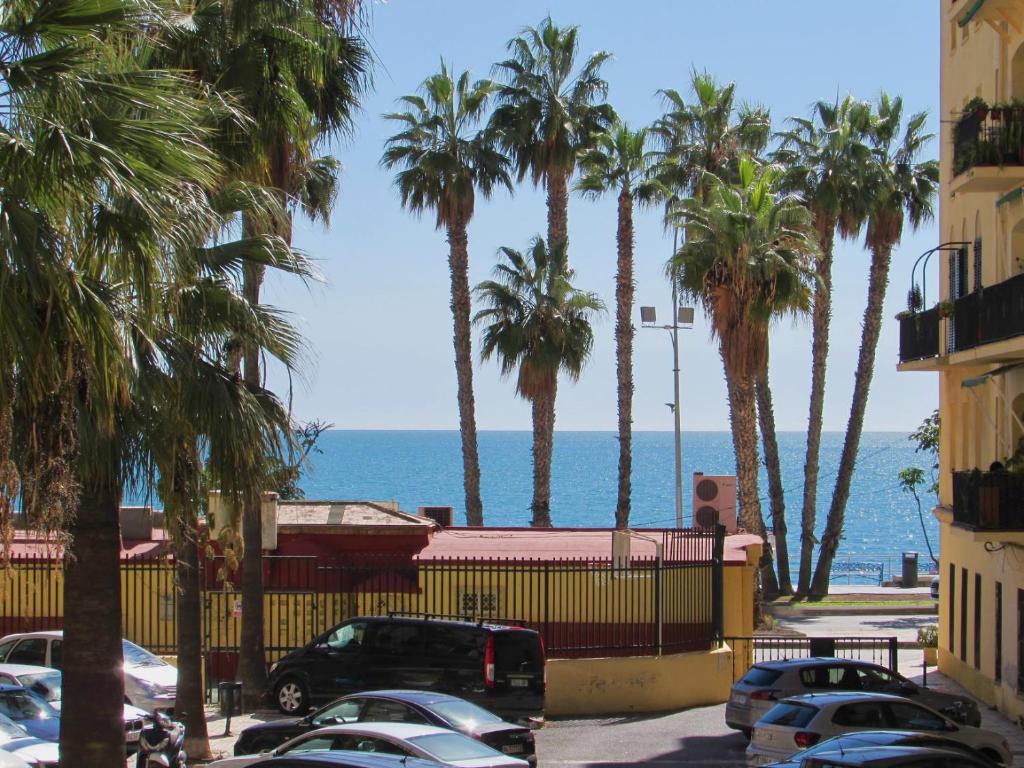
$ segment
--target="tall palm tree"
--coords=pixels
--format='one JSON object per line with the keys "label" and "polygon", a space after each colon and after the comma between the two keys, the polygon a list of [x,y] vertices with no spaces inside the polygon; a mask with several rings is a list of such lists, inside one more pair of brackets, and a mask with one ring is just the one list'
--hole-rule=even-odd
{"label": "tall palm tree", "polygon": [[[867,204],[862,177],[871,152],[869,138],[871,106],[848,96],[834,103],[821,101],[815,104],[810,118],[790,118],[790,129],[780,134],[782,144],[773,157],[786,169],[785,186],[803,197],[811,212],[820,247],[815,266],[818,277],[813,298],[811,383],[801,520],[800,555],[797,594],[804,595],[809,592],[815,539],[817,489],[831,311],[833,245],[837,226],[842,236],[851,238],[859,231]],[[776,540],[781,549],[785,538],[776,529]],[[780,551],[780,583],[782,571],[782,555]]]}
{"label": "tall palm tree", "polygon": [[[738,184],[729,184],[710,175],[698,182],[707,200],[692,196],[678,203],[671,220],[686,227],[687,239],[668,266],[669,273],[677,277],[681,293],[701,302],[717,337],[728,389],[731,425],[737,464],[741,521],[745,529],[765,537],[758,490],[758,454],[754,380],[765,367],[768,326],[773,316],[802,311],[809,300],[811,276],[810,265],[816,246],[810,227],[810,216],[797,197],[777,193],[779,170],[772,166],[758,168],[751,158],[742,158],[737,166]],[[771,563],[762,563],[763,577],[771,576]]]}
{"label": "tall palm tree", "polygon": [[633,385],[632,359],[634,332],[632,317],[635,283],[633,275],[634,247],[633,208],[636,201],[646,202],[654,198],[661,186],[650,178],[655,155],[648,149],[648,129],[631,130],[627,124],[617,121],[608,132],[598,137],[596,147],[583,155],[580,160],[582,176],[576,188],[595,198],[610,190],[617,192],[617,215],[616,324],[615,328],[617,377],[618,429],[620,446],[618,468],[618,493],[615,516],[617,529],[628,528],[631,496],[631,437]]}
{"label": "tall palm tree", "polygon": [[496,149],[490,134],[477,128],[495,86],[487,79],[471,83],[469,71],[464,71],[455,82],[442,61],[440,72],[426,79],[421,88],[423,95],[404,96],[401,100],[407,111],[385,115],[400,124],[401,131],[387,140],[382,163],[387,168],[401,167],[395,179],[403,205],[416,213],[432,208],[436,214],[436,228],[445,228],[448,238],[455,354],[462,445],[467,523],[472,526],[483,526],[472,370],[471,329],[471,301],[468,274],[468,225],[473,215],[477,189],[487,198],[497,186],[512,190],[507,157]]}
{"label": "tall palm tree", "polygon": [[914,113],[903,127],[903,103],[900,97],[891,98],[883,92],[875,108],[870,133],[872,156],[864,178],[866,209],[866,244],[871,253],[867,300],[862,325],[862,334],[850,414],[833,495],[825,526],[810,592],[816,596],[827,595],[832,563],[842,534],[845,510],[856,461],[873,371],[893,248],[901,241],[905,218],[914,230],[933,217],[933,203],[939,181],[939,163],[934,160],[920,160],[921,153],[933,137],[924,131],[927,118],[926,112]]}
{"label": "tall palm tree", "polygon": [[563,372],[577,381],[593,347],[592,318],[605,309],[597,295],[582,291],[573,286],[574,271],[569,267],[565,243],[549,252],[542,238],[536,237],[526,255],[505,246],[498,252],[503,258],[496,267],[494,279],[482,282],[476,288],[476,294],[486,307],[474,316],[474,322],[483,325],[481,355],[484,361],[496,355],[503,375],[517,374],[516,392],[532,403],[534,483],[531,525],[538,527],[551,527],[550,484],[554,426],[554,405],[559,373]]}
{"label": "tall palm tree", "polygon": [[491,124],[514,163],[520,182],[529,174],[535,186],[543,183],[547,192],[547,241],[552,253],[568,241],[568,183],[574,171],[580,153],[593,147],[598,136],[609,128],[616,116],[612,107],[604,102],[609,87],[599,72],[611,55],[602,51],[593,54],[575,71],[578,48],[578,26],[557,27],[549,16],[537,27],[529,27],[507,44],[509,57],[494,67],[504,83],[498,89],[499,106],[492,115]]}

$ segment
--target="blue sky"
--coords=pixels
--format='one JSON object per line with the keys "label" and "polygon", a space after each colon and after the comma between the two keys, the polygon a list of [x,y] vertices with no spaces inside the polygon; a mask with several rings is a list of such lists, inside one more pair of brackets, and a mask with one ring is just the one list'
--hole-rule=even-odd
{"label": "blue sky", "polygon": [[[514,2],[394,0],[372,5],[369,35],[377,60],[374,92],[366,99],[354,136],[332,147],[344,166],[341,191],[329,229],[297,222],[295,244],[317,260],[326,282],[309,287],[271,275],[264,299],[291,312],[309,341],[306,370],[295,382],[294,409],[300,419],[320,418],[349,429],[458,428],[446,242],[429,216],[418,220],[401,209],[390,175],[378,166],[383,143],[394,129],[380,116],[436,69],[441,58],[482,78],[503,55],[508,39],[550,13],[557,24],[581,26],[581,56],[603,48],[615,54],[605,69],[611,103],[633,126],[652,122],[661,112],[658,88],[687,90],[691,68],[707,69],[722,81],[736,81],[739,99],[768,106],[777,128],[792,114],[805,115],[815,100],[849,93],[873,100],[881,90],[903,95],[909,111],[928,110],[931,132],[938,134],[939,68],[939,3],[925,0],[865,0],[854,5],[813,0],[698,2],[691,0],[647,0],[630,5],[584,1]],[[893,317],[902,307],[915,257],[938,242],[935,224],[905,235],[895,254],[866,427],[870,430],[910,430],[938,404],[935,374],[897,373],[898,325]],[[865,295],[868,256],[859,243],[840,243],[836,251],[834,314],[825,411],[825,429],[845,429]],[[479,204],[469,231],[471,284],[488,278],[499,246],[523,247],[546,226],[543,193],[527,185]],[[557,406],[558,429],[615,429],[614,315],[610,312],[597,325],[593,358],[578,384],[562,383]],[[698,313],[696,326],[681,337],[683,430],[729,428],[721,365],[705,319]],[[580,287],[598,292],[613,307],[616,220],[613,197],[595,203],[573,195],[569,208],[570,252]],[[810,336],[808,322],[784,322],[773,330],[771,371],[778,428],[805,430],[809,387]],[[639,329],[635,346],[634,429],[671,429],[671,416],[664,404],[672,399],[671,346],[665,333]],[[672,248],[656,210],[636,214],[636,303],[656,305],[662,318],[670,315],[671,296],[662,270]],[[493,364],[477,364],[474,370],[478,426],[482,429],[530,429],[530,411]],[[281,392],[288,382],[279,370],[269,380]]]}

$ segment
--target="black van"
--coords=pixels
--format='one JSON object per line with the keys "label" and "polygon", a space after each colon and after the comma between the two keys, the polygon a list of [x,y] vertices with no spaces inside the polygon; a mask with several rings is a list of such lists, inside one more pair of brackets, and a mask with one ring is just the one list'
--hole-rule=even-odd
{"label": "black van", "polygon": [[312,704],[323,703],[344,694],[379,689],[416,689],[450,693],[478,704],[511,721],[543,716],[545,683],[545,662],[543,644],[537,631],[520,627],[427,618],[390,616],[353,618],[338,625],[303,647],[290,652],[271,667],[267,693],[273,703],[285,714],[303,714]]}

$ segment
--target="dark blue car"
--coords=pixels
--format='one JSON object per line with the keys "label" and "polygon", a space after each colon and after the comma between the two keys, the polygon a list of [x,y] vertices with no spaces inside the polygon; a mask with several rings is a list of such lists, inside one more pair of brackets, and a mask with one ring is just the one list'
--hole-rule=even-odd
{"label": "dark blue car", "polygon": [[0,713],[17,723],[35,738],[48,741],[59,741],[60,714],[41,697],[32,691],[20,686],[8,685],[0,685]]}

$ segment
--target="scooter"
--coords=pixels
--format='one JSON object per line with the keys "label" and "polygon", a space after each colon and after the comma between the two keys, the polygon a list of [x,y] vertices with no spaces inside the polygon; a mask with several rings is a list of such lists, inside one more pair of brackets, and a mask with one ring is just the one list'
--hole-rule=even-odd
{"label": "scooter", "polygon": [[183,724],[173,720],[160,711],[148,718],[149,724],[140,734],[137,768],[186,768],[187,756],[183,748],[185,729]]}

